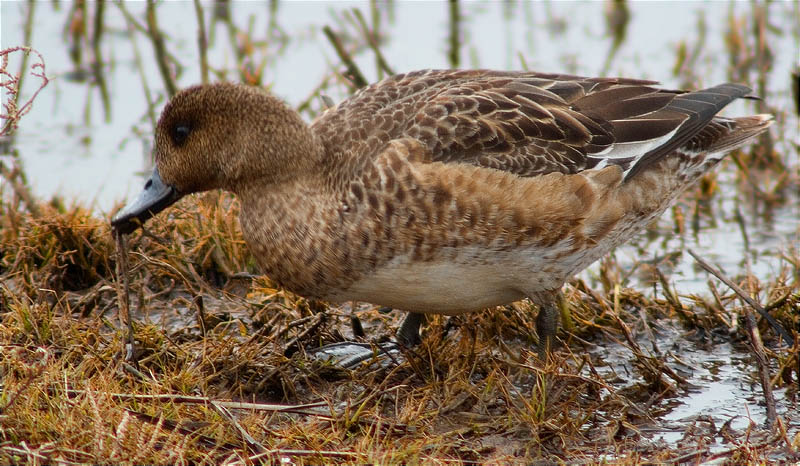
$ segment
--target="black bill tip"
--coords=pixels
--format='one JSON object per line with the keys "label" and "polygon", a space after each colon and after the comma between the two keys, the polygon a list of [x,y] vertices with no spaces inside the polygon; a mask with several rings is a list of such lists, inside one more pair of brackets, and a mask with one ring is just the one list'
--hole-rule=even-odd
{"label": "black bill tip", "polygon": [[155,168],[150,178],[146,183],[143,190],[132,203],[123,208],[111,221],[112,230],[115,235],[131,233],[143,225],[146,221],[178,200],[181,196],[175,188],[164,183],[161,179],[157,168]]}

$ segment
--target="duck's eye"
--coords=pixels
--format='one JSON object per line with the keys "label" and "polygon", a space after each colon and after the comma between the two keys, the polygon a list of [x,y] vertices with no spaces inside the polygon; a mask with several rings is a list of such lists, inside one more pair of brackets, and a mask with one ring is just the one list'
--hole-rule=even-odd
{"label": "duck's eye", "polygon": [[172,138],[175,145],[178,146],[182,145],[186,140],[191,132],[191,128],[188,125],[182,124],[175,126],[172,133]]}

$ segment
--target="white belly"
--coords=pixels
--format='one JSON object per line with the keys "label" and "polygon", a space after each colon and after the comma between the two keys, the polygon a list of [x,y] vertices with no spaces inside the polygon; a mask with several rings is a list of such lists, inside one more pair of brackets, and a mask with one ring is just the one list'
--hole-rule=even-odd
{"label": "white belly", "polygon": [[551,248],[543,255],[541,249],[531,248],[511,252],[482,250],[475,248],[459,248],[457,255],[441,254],[450,259],[426,262],[412,262],[404,258],[396,258],[369,275],[354,283],[349,289],[327,298],[332,301],[362,301],[406,311],[454,315],[509,303],[522,299],[527,294],[556,289],[562,285],[568,273],[567,264],[552,258],[558,253]]}

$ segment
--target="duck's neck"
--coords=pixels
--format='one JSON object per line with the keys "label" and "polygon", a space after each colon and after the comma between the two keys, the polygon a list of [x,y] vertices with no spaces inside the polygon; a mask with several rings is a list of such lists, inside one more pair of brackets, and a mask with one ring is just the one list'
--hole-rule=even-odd
{"label": "duck's neck", "polygon": [[341,207],[334,197],[327,194],[316,176],[277,184],[257,186],[252,185],[238,193],[241,203],[240,222],[244,238],[265,275],[291,291],[312,298],[324,293],[324,282],[329,274],[327,268],[331,261],[325,256],[336,240]]}

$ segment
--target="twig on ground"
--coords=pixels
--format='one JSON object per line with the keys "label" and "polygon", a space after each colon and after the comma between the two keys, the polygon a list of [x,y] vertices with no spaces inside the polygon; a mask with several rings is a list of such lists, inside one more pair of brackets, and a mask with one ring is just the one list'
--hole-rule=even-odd
{"label": "twig on ground", "polygon": [[772,391],[771,379],[769,371],[769,364],[757,324],[751,309],[745,307],[744,312],[745,321],[749,339],[753,348],[755,357],[758,364],[759,376],[765,400],[767,413],[767,420],[769,425],[773,425],[777,417],[776,405]]}
{"label": "twig on ground", "polygon": [[[148,376],[131,365],[125,362],[123,362],[121,367],[123,371],[128,373],[139,379],[141,381],[150,384],[158,382],[151,377]],[[134,353],[129,351],[128,356]]]}
{"label": "twig on ground", "polygon": [[204,339],[206,336],[206,320],[205,309],[203,300],[202,295],[198,295],[193,298],[192,303],[196,310],[196,318],[201,331],[201,335]]}
{"label": "twig on ground", "polygon": [[287,457],[296,456],[315,457],[313,456],[347,459],[354,459],[358,457],[357,453],[336,451],[314,450],[286,449],[273,449],[271,450],[267,450],[254,456],[249,457],[248,460],[254,463],[258,463],[266,457],[277,456],[285,456]]}
{"label": "twig on ground", "polygon": [[254,452],[259,454],[267,452],[268,450],[245,430],[238,422],[228,409],[211,399],[210,404],[221,416],[229,421],[239,433],[251,449]]}
{"label": "twig on ground", "polygon": [[134,417],[141,421],[150,423],[156,425],[160,423],[166,429],[188,436],[195,437],[199,443],[205,447],[209,448],[229,450],[237,450],[241,446],[227,442],[221,443],[218,439],[203,435],[197,433],[195,429],[190,429],[185,427],[181,427],[177,422],[165,419],[161,416],[157,417],[141,412],[126,408],[125,411]]}
{"label": "twig on ground", "polygon": [[319,313],[311,316],[313,321],[309,326],[294,338],[287,343],[284,351],[284,355],[289,356],[298,350],[299,350],[299,342],[312,332],[316,331],[319,326],[325,321],[327,316],[323,311]]}
{"label": "twig on ground", "polygon": [[793,339],[788,333],[766,310],[739,287],[719,271],[697,255],[692,249],[688,248],[687,250],[703,269],[715,276],[728,286],[741,298],[754,309],[760,313],[770,324],[773,328],[782,338],[787,345],[791,347],[794,343]]}
{"label": "twig on ground", "polygon": [[[267,403],[256,403],[225,400],[216,400],[208,397],[177,394],[152,394],[115,393],[103,393],[102,395],[121,400],[138,400],[142,401],[149,400],[164,402],[192,404],[208,404],[213,402],[224,408],[254,411],[266,411],[318,416],[329,419],[332,415],[338,415],[338,413],[331,413],[327,402],[322,401],[313,403],[290,405]],[[86,394],[86,390],[66,389],[65,392],[68,396],[72,397]],[[315,411],[314,408],[324,408],[324,411]]]}
{"label": "twig on ground", "polygon": [[666,388],[671,392],[676,392],[676,387],[668,381],[663,378],[661,374],[665,375],[684,387],[688,385],[688,380],[676,373],[667,365],[660,360],[651,356],[646,355],[633,337],[632,333],[629,328],[615,312],[612,316],[617,322],[618,326],[621,328],[629,346],[640,363],[647,369],[649,373],[658,378],[659,384]]}
{"label": "twig on ground", "polygon": [[[120,316],[128,330],[125,361],[132,361],[135,355],[135,344],[134,331],[129,308],[129,297],[130,289],[128,279],[128,271],[127,254],[124,237],[126,235],[116,234],[117,255],[118,259],[117,264],[117,279],[116,283],[118,298],[120,308]],[[122,286],[119,285],[121,280]]]}
{"label": "twig on ground", "polygon": [[[769,373],[769,364],[757,326],[750,310],[745,307],[745,320],[748,330],[748,335],[758,363],[760,379],[767,408],[767,418],[770,425],[775,422],[777,414]],[[777,321],[739,287],[720,272],[697,255],[691,248],[686,251],[707,271],[721,280],[754,309],[768,320],[776,332],[783,336],[789,346],[793,346],[793,341]],[[800,365],[800,357],[797,362]],[[800,367],[797,373],[800,374]]]}

